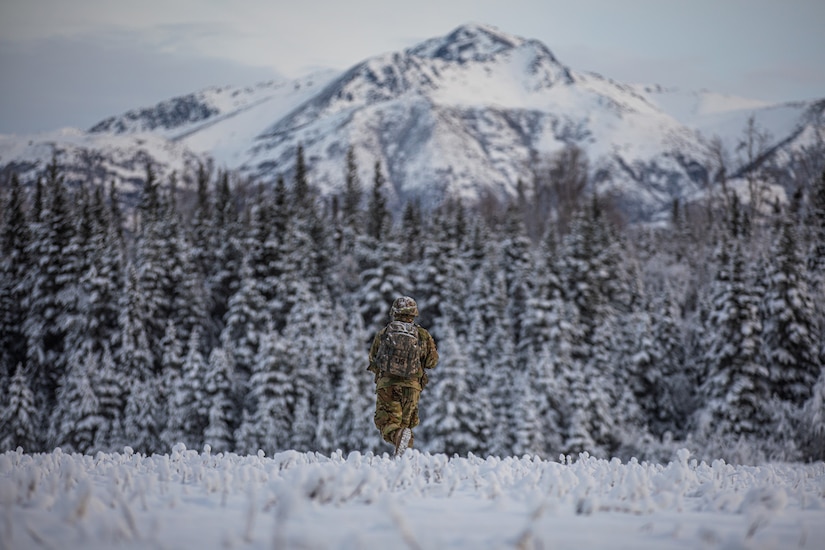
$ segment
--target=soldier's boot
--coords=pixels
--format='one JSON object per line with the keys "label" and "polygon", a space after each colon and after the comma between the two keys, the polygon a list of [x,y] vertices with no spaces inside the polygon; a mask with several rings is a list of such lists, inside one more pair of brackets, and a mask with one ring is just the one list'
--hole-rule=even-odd
{"label": "soldier's boot", "polygon": [[406,450],[408,446],[412,436],[412,431],[408,428],[404,428],[398,430],[395,435],[396,441],[395,457],[399,457],[403,455]]}

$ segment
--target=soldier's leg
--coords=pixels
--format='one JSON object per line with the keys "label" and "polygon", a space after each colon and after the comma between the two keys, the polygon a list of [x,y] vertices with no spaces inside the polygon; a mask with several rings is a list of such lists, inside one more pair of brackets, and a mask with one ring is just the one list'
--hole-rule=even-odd
{"label": "soldier's leg", "polygon": [[[407,427],[411,429],[419,425],[418,406],[420,391],[412,388],[403,388],[400,405],[402,410],[401,421],[401,427]],[[413,437],[411,437],[408,447],[413,447]]]}
{"label": "soldier's leg", "polygon": [[384,440],[394,445],[394,435],[397,430],[402,427],[402,419],[403,415],[402,406],[402,388],[390,386],[391,387],[381,388],[377,390],[376,405],[376,411],[374,417],[374,423],[379,430]]}

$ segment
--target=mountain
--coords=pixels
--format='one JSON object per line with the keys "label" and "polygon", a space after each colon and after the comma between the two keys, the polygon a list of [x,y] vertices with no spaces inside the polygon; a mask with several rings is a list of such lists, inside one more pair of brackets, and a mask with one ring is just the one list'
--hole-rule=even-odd
{"label": "mountain", "polygon": [[312,181],[323,194],[339,191],[344,184],[345,154],[353,146],[363,182],[371,182],[374,164],[379,161],[388,181],[391,202],[397,205],[411,196],[435,204],[448,192],[471,201],[488,194],[513,196],[518,182],[532,183],[540,163],[565,147],[576,146],[586,152],[593,189],[613,195],[631,220],[651,220],[667,212],[674,198],[690,198],[702,193],[711,179],[715,141],[722,144],[734,159],[728,173],[735,175],[747,168],[747,159],[737,159],[733,153],[751,118],[765,137],[764,150],[787,164],[795,151],[823,141],[825,101],[772,104],[706,92],[686,92],[653,85],[623,84],[594,73],[576,71],[565,65],[541,42],[510,35],[488,25],[469,24],[410,48],[369,58],[344,72],[322,72],[297,80],[264,83],[253,86],[212,88],[109,118],[64,141],[53,135],[24,138],[0,137],[0,166],[35,169],[31,159],[44,159],[47,149],[65,147],[77,159],[95,151],[102,159],[101,177],[116,178],[124,169],[124,155],[157,157],[161,175],[176,170],[183,173],[189,163],[211,159],[218,165],[265,183],[291,172],[298,144],[303,146]]}

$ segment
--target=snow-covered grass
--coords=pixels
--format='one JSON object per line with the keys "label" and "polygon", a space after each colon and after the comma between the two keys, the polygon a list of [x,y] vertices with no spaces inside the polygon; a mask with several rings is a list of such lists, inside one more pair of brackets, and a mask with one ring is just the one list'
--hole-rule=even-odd
{"label": "snow-covered grass", "polygon": [[588,548],[822,548],[825,532],[825,464],[771,464],[754,467],[694,461],[685,449],[668,465],[597,459],[585,455],[553,461],[531,457],[511,458],[449,457],[411,451],[398,460],[382,455],[337,452],[329,456],[287,450],[272,457],[196,452],[179,445],[168,455],[145,456],[131,452],[72,456],[59,451],[30,455],[18,450],[0,456],[0,548],[345,548]]}

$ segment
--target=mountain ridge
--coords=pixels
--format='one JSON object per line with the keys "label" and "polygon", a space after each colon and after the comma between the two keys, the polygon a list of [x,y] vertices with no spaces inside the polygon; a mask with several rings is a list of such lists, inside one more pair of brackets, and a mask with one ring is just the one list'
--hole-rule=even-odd
{"label": "mountain ridge", "polygon": [[[63,146],[100,150],[104,157],[112,155],[111,142],[123,149],[131,141],[153,136],[176,144],[159,172],[185,169],[184,162],[209,161],[266,184],[291,171],[299,143],[304,148],[312,180],[322,194],[337,193],[343,185],[346,150],[352,147],[359,161],[361,181],[371,181],[374,163],[379,163],[387,176],[391,203],[397,206],[410,197],[432,205],[449,193],[473,200],[488,194],[514,196],[518,182],[529,182],[534,176],[535,158],[547,158],[566,147],[580,147],[588,156],[592,191],[614,195],[633,220],[652,220],[665,214],[673,200],[696,196],[709,181],[712,138],[718,136],[731,151],[751,116],[773,136],[769,146],[779,151],[801,147],[799,140],[821,139],[825,131],[819,101],[773,104],[707,92],[679,92],[653,84],[628,84],[566,66],[540,41],[509,35],[490,25],[468,24],[400,51],[370,57],[344,71],[324,71],[294,80],[276,81],[243,87],[213,87],[107,118],[92,126],[83,138]],[[14,138],[0,136],[0,166],[14,161]]]}

